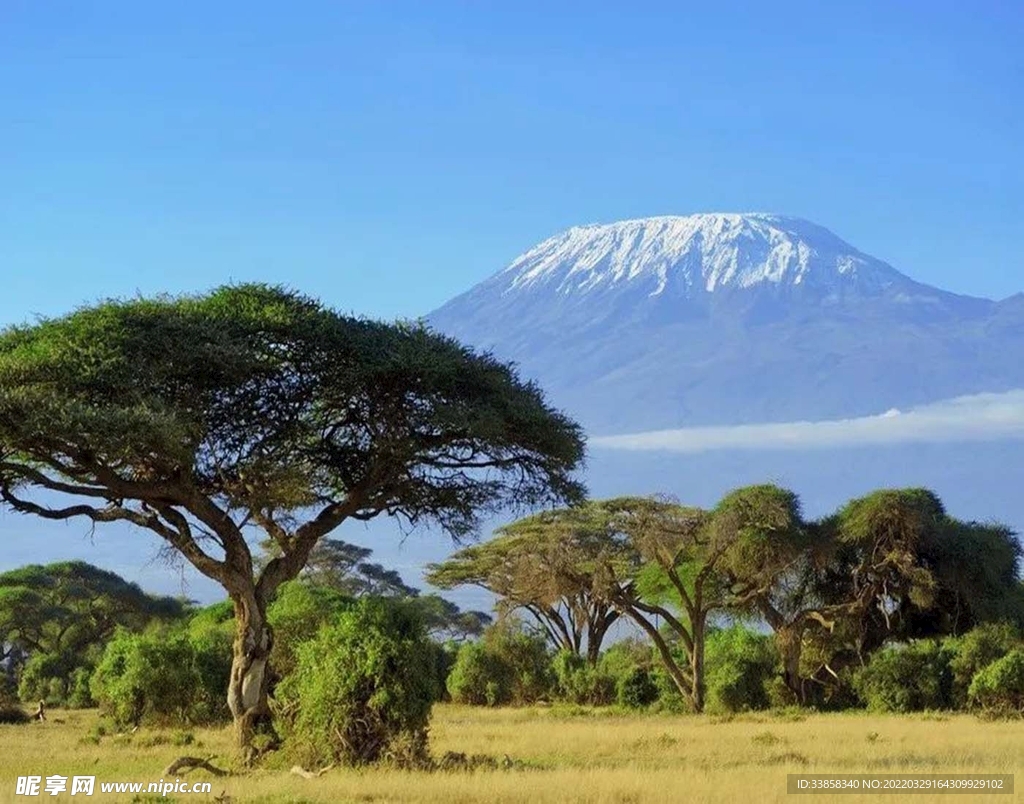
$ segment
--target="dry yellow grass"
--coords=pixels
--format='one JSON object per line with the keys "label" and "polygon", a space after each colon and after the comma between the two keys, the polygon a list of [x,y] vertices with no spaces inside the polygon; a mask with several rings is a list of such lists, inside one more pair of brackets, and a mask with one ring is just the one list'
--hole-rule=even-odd
{"label": "dry yellow grass", "polygon": [[[786,773],[1015,773],[1024,768],[1024,722],[986,723],[967,716],[886,717],[859,714],[811,715],[801,719],[770,716],[743,716],[727,722],[708,717],[566,712],[555,709],[494,710],[440,706],[434,712],[432,751],[488,754],[500,760],[506,754],[528,765],[527,769],[440,773],[336,769],[313,781],[290,775],[284,767],[215,780],[212,795],[180,795],[162,801],[210,801],[226,792],[233,802],[277,804],[305,802],[595,802],[793,802],[786,792]],[[174,746],[174,733],[144,730],[129,736],[104,736],[97,745],[85,739],[98,720],[94,712],[55,713],[50,723],[0,727],[0,801],[31,801],[14,796],[16,776],[29,774],[96,775],[99,781],[156,781],[170,760],[184,753],[217,757],[216,764],[232,765],[229,730],[195,730],[196,745]],[[886,802],[907,800],[907,795],[800,796],[796,801]],[[1014,797],[967,795],[942,801],[1007,801]],[[938,797],[915,794],[910,801],[921,802]],[[75,800],[66,795],[38,800]],[[199,770],[186,778],[207,779]],[[117,800],[98,794],[89,800]]]}

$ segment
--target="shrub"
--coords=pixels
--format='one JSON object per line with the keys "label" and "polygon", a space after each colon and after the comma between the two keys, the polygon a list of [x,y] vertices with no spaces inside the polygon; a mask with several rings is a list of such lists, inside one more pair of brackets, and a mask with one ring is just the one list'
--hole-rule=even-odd
{"label": "shrub", "polygon": [[636,667],[643,667],[648,668],[657,663],[651,644],[644,640],[637,638],[628,638],[616,642],[603,652],[600,658],[599,665],[603,671],[618,680],[627,675]]}
{"label": "shrub", "polygon": [[[660,661],[652,666],[651,673],[658,690],[658,696],[655,708],[660,711],[675,712],[685,712],[692,711],[691,705],[679,690],[674,681],[667,671],[663,662]],[[677,648],[673,648],[676,661],[682,666],[686,666],[686,656]]]}
{"label": "shrub", "polygon": [[225,697],[230,671],[230,650],[216,640],[192,641],[184,630],[163,629],[136,635],[122,630],[110,641],[91,679],[90,692],[101,708],[121,726],[150,722],[167,725],[188,725],[216,722],[228,716]]}
{"label": "shrub", "polygon": [[511,689],[511,703],[518,705],[530,704],[548,698],[553,690],[555,681],[551,666],[551,657],[548,651],[546,641],[542,636],[524,629],[518,622],[511,620],[491,626],[485,633],[483,643],[492,654],[499,657],[512,670]]}
{"label": "shrub", "polygon": [[50,707],[64,706],[67,695],[67,679],[71,671],[71,664],[68,657],[57,654],[36,652],[29,657],[22,669],[18,687],[18,695],[22,701],[32,702],[43,701]]}
{"label": "shrub", "polygon": [[29,722],[29,717],[18,700],[14,696],[4,692],[0,692],[0,724],[13,725],[19,725]]}
{"label": "shrub", "polygon": [[95,706],[95,702],[91,694],[90,686],[92,669],[84,667],[79,667],[72,672],[67,691],[66,704],[69,708],[89,708]]}
{"label": "shrub", "polygon": [[651,672],[648,668],[635,666],[628,673],[619,678],[617,685],[617,700],[621,706],[638,709],[649,706],[659,699],[659,690]]}
{"label": "shrub", "polygon": [[616,692],[616,679],[601,668],[592,666],[583,658],[572,652],[563,650],[556,654],[552,662],[552,668],[555,679],[556,694],[560,699],[570,703],[584,705],[607,705],[615,702]]}
{"label": "shrub", "polygon": [[464,644],[458,651],[454,664],[447,678],[446,688],[453,702],[465,704],[497,706],[509,703],[512,698],[513,678],[514,672],[506,660],[496,654],[485,645],[477,642]]}
{"label": "shrub", "polygon": [[428,644],[430,656],[432,660],[432,666],[434,682],[439,694],[439,701],[450,701],[451,697],[447,688],[447,681],[456,661],[458,652],[460,646],[453,642],[439,643],[430,639]]}
{"label": "shrub", "polygon": [[949,666],[952,656],[949,646],[928,641],[888,648],[875,653],[867,666],[854,675],[853,686],[863,702],[873,711],[901,713],[950,708],[952,704],[952,672]]}
{"label": "shrub", "polygon": [[399,601],[366,598],[339,616],[337,621],[298,648],[296,671],[279,684],[274,698],[282,733],[292,742],[293,751],[304,762],[312,764],[337,762],[358,766],[388,758],[418,762],[426,759],[427,726],[432,705],[439,695],[433,670],[434,658],[420,617],[411,607]]}
{"label": "shrub", "polygon": [[957,639],[949,640],[950,648],[956,652],[950,663],[953,679],[953,694],[954,704],[959,707],[967,704],[969,689],[975,675],[984,668],[1005,656],[1022,643],[1019,631],[1012,625],[1005,623],[989,623],[977,627]]}
{"label": "shrub", "polygon": [[1024,713],[1024,649],[1017,648],[989,665],[977,673],[969,688],[969,700],[975,705],[990,713],[998,715],[1019,714]]}
{"label": "shrub", "polygon": [[460,648],[448,678],[447,689],[453,701],[459,703],[494,706],[510,704],[523,705],[547,698],[557,685],[544,639],[523,629],[513,622],[496,625],[488,629],[480,642],[468,643]]}
{"label": "shrub", "polygon": [[712,632],[707,639],[705,659],[707,706],[709,712],[735,712],[766,709],[777,702],[776,680],[778,676],[779,662],[774,642],[770,636],[752,631],[740,625]]}

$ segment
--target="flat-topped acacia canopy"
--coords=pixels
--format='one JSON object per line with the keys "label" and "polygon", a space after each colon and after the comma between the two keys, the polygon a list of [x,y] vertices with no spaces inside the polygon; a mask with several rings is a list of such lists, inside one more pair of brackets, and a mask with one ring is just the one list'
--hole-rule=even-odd
{"label": "flat-topped acacia canopy", "polygon": [[[482,512],[581,500],[583,489],[573,476],[584,456],[581,428],[546,403],[540,390],[490,355],[477,353],[418,324],[384,323],[341,315],[310,298],[277,287],[238,284],[200,296],[110,301],[0,334],[0,496],[13,510],[52,519],[86,518],[95,522],[127,521],[156,533],[203,573],[222,584],[235,604],[239,628],[229,701],[243,746],[266,713],[266,658],[271,642],[264,609],[280,583],[297,576],[316,542],[346,520],[393,514],[411,523],[433,522],[458,539],[473,532]],[[261,528],[281,550],[258,574],[242,529]]]}

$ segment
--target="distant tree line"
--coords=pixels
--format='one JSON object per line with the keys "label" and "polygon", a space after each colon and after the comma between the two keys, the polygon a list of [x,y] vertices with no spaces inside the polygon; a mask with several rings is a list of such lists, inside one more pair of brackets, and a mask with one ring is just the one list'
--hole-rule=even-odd
{"label": "distant tree line", "polygon": [[[723,639],[713,625],[725,622],[756,623],[770,633],[781,688],[771,697],[804,705],[831,706],[856,704],[858,688],[869,697],[871,673],[854,682],[876,655],[894,648],[905,662],[904,648],[926,640],[958,639],[977,627],[1000,622],[1017,629],[1024,623],[1024,592],[1019,577],[1021,548],[1010,529],[997,524],[959,521],[948,514],[937,496],[923,489],[882,490],[851,501],[830,516],[806,521],[795,493],[773,485],[738,488],[709,511],[657,498],[620,498],[537,514],[502,528],[493,540],[462,549],[446,561],[429,568],[428,581],[444,589],[472,583],[497,595],[499,612],[518,611],[534,622],[552,649],[584,661],[591,672],[600,665],[603,640],[614,620],[626,617],[645,634],[674,693],[693,711],[703,711],[707,702],[709,638]],[[750,646],[759,641],[751,631]]]}

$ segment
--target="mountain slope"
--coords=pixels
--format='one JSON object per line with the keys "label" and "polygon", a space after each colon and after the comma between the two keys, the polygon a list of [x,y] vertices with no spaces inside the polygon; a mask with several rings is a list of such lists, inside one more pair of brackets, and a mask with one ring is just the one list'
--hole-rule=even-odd
{"label": "mountain slope", "polygon": [[824,228],[800,219],[756,213],[663,217],[572,228],[535,246],[496,274],[431,314],[427,320],[437,329],[519,363],[524,374],[540,381],[554,399],[596,433],[704,424],[725,424],[864,415],[964,394],[1024,387],[1024,304],[1018,296],[1002,302],[960,296],[917,283],[890,266],[855,249]]}

